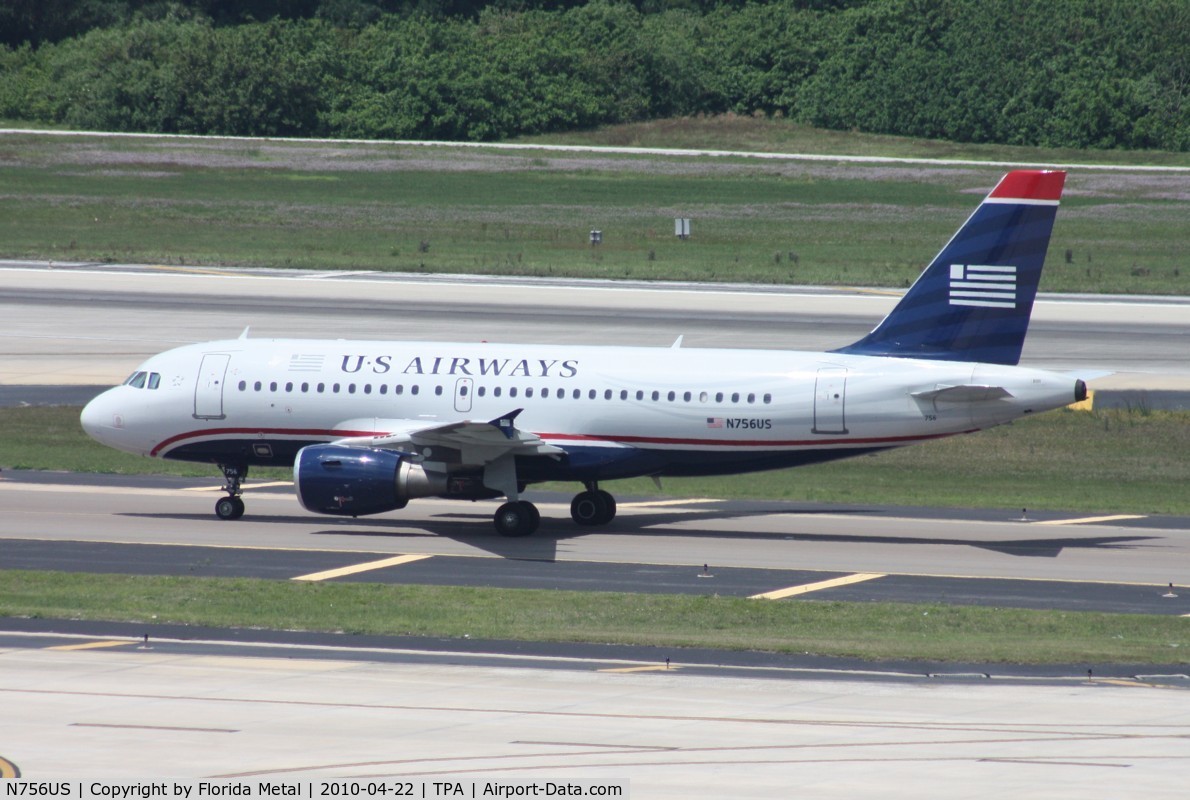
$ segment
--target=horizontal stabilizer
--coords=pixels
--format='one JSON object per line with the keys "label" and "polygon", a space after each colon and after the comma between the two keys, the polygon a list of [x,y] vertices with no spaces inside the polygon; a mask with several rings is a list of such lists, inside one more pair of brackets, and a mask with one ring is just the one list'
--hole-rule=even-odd
{"label": "horizontal stabilizer", "polygon": [[1011,398],[1012,394],[1002,387],[985,385],[969,385],[962,385],[938,386],[934,389],[912,392],[911,396],[918,400],[925,400],[961,403],[969,403],[980,402]]}

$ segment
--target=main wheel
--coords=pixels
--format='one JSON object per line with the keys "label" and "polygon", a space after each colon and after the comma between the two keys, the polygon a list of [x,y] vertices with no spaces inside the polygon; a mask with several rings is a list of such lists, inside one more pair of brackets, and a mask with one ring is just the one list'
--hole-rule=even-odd
{"label": "main wheel", "polygon": [[238,496],[227,496],[219,499],[215,506],[215,512],[216,516],[223,520],[236,520],[242,517],[245,511],[245,505],[242,499]]}
{"label": "main wheel", "polygon": [[584,491],[574,497],[571,504],[571,512],[572,518],[577,524],[585,526],[593,526],[607,524],[615,514],[615,502],[608,493],[601,491]]}
{"label": "main wheel", "polygon": [[519,501],[525,512],[529,517],[529,532],[532,533],[538,529],[540,522],[540,513],[536,506],[532,503],[527,501]]}
{"label": "main wheel", "polygon": [[517,537],[528,536],[536,530],[540,519],[539,512],[533,504],[526,501],[504,503],[499,507],[494,516],[494,524],[498,533],[503,536],[510,537]]}
{"label": "main wheel", "polygon": [[602,490],[598,490],[597,493],[602,499],[605,504],[606,510],[604,516],[599,524],[606,524],[610,522],[615,518],[617,511],[617,505],[615,499],[609,492]]}

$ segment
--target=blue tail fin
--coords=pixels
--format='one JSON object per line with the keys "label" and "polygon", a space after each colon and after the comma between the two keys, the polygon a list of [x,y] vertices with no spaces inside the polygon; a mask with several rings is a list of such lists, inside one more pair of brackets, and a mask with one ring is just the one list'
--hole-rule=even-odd
{"label": "blue tail fin", "polygon": [[1016,365],[1019,361],[1065,177],[1062,171],[1021,170],[1007,174],[929,265],[890,314],[866,337],[836,352],[842,353]]}

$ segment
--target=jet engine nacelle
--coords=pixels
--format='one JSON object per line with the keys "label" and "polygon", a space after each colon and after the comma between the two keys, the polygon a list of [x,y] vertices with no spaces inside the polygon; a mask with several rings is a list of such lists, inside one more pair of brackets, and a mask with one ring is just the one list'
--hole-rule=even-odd
{"label": "jet engine nacelle", "polygon": [[408,455],[386,450],[350,447],[339,445],[310,445],[299,451],[294,463],[294,482],[299,501],[310,512],[355,517],[405,508],[409,499],[446,494],[446,474],[425,471],[422,466],[411,462]]}

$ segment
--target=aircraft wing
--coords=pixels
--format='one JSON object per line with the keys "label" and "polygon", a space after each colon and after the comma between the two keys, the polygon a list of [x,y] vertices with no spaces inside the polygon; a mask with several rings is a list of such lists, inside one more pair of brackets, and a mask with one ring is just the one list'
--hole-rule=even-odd
{"label": "aircraft wing", "polygon": [[338,426],[345,430],[373,429],[373,434],[348,436],[333,443],[338,445],[396,450],[417,454],[428,460],[469,465],[487,465],[506,455],[545,455],[557,457],[565,454],[562,449],[546,443],[535,434],[515,427],[515,419],[522,409],[517,410],[491,421],[453,421],[444,423],[435,421],[402,419],[387,420],[383,419],[352,420]]}

